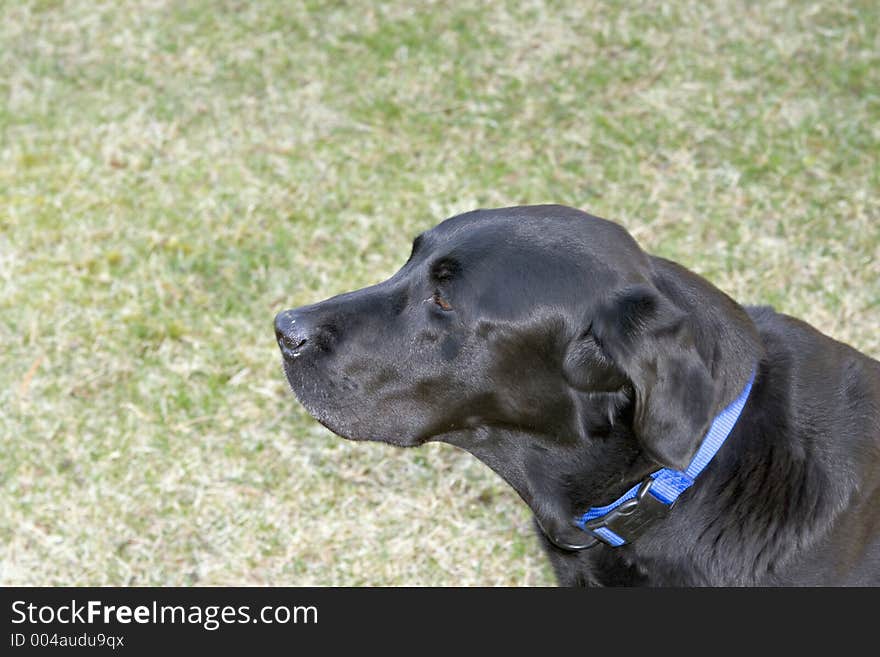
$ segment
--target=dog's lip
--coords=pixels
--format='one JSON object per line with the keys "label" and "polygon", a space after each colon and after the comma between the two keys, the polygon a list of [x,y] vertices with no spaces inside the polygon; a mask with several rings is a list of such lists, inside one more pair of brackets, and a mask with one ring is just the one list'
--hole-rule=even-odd
{"label": "dog's lip", "polygon": [[434,437],[421,437],[417,436],[409,437],[369,436],[364,436],[352,434],[348,435],[340,432],[340,430],[331,424],[331,420],[322,413],[313,413],[311,409],[306,406],[306,409],[309,413],[318,423],[338,437],[353,442],[375,442],[387,444],[396,447],[405,448],[418,447],[434,439]]}
{"label": "dog's lip", "polygon": [[[437,435],[407,435],[403,436],[358,434],[355,430],[350,433],[345,429],[335,425],[333,414],[315,404],[314,400],[302,395],[295,382],[301,378],[303,365],[293,362],[304,353],[287,354],[282,348],[282,357],[281,368],[290,390],[298,401],[310,416],[322,426],[340,438],[354,442],[378,442],[404,448],[417,447],[437,439]],[[308,369],[308,358],[304,365]],[[308,342],[304,339],[301,344]]]}

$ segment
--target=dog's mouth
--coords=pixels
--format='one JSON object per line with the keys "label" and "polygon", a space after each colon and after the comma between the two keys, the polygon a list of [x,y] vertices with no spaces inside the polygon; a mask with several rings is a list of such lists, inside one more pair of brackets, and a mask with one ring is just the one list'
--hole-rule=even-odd
{"label": "dog's mouth", "polygon": [[364,402],[359,395],[354,395],[342,385],[334,383],[323,376],[309,359],[301,359],[302,352],[295,354],[282,352],[282,370],[293,395],[311,417],[324,427],[341,438],[356,442],[381,442],[400,447],[417,447],[432,439],[418,435],[403,435],[404,432],[382,431],[371,422],[363,423],[350,421],[352,417],[357,418],[368,417],[378,421],[381,417],[375,412],[352,408],[359,402]]}

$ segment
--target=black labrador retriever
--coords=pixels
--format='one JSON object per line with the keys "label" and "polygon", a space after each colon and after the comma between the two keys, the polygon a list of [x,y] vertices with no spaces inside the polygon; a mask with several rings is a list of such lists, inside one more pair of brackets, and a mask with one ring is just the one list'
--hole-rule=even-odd
{"label": "black labrador retriever", "polygon": [[549,205],[474,211],[451,218],[416,238],[409,261],[386,282],[277,315],[275,330],[289,384],[309,413],[333,432],[347,439],[382,441],[407,448],[438,440],[460,447],[483,461],[512,486],[533,511],[537,529],[561,585],[867,585],[880,583],[880,363],[796,320],[766,307],[743,307],[702,278],[673,262],[646,254],[621,226],[567,207]]}

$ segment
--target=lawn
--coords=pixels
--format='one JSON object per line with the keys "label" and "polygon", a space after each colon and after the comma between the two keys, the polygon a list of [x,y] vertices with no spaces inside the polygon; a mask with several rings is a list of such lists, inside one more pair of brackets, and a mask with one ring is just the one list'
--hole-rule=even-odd
{"label": "lawn", "polygon": [[468,455],[438,444],[415,450],[342,442],[307,417],[285,385],[272,329],[274,312],[379,281],[403,265],[413,236],[451,214],[474,208],[553,201],[622,222],[647,250],[682,262],[743,302],[771,304],[878,358],[880,350],[880,5],[876,2],[510,2],[4,1],[0,12],[0,584],[201,585],[543,585],[553,583],[522,503],[494,474]]}

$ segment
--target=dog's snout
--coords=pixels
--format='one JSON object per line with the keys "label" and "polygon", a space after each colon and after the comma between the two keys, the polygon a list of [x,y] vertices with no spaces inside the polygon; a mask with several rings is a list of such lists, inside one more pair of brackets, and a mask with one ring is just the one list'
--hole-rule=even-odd
{"label": "dog's snout", "polygon": [[327,313],[316,313],[312,308],[302,309],[284,310],[275,317],[275,328],[276,338],[283,355],[289,360],[299,357],[307,351],[325,353],[331,351],[337,340],[337,331],[335,322],[328,318]]}
{"label": "dog's snout", "polygon": [[307,320],[303,316],[292,310],[287,310],[279,313],[275,319],[275,331],[277,342],[284,356],[288,358],[296,358],[310,341],[312,331]]}

